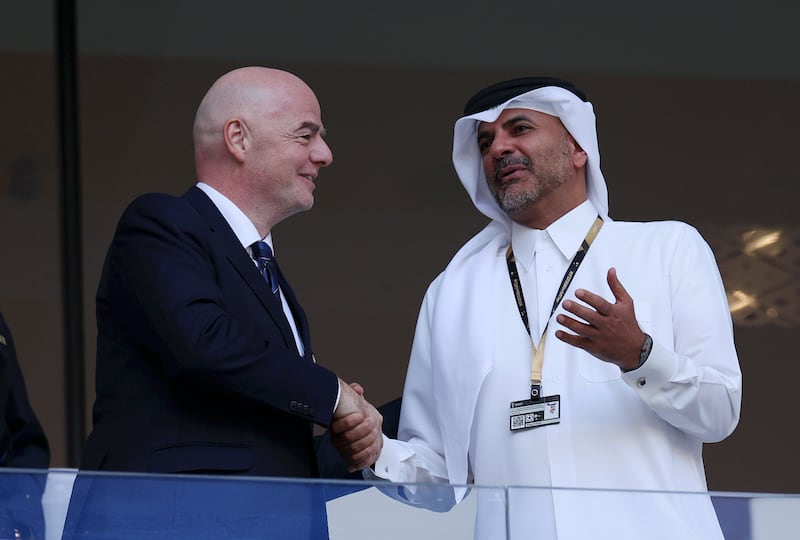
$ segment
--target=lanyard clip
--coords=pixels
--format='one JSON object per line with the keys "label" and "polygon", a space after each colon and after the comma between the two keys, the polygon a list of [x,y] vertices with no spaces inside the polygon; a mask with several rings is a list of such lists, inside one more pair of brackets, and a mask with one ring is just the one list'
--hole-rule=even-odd
{"label": "lanyard clip", "polygon": [[541,393],[542,387],[541,383],[536,383],[532,382],[531,384],[530,391],[530,395],[531,399],[537,400],[541,398]]}

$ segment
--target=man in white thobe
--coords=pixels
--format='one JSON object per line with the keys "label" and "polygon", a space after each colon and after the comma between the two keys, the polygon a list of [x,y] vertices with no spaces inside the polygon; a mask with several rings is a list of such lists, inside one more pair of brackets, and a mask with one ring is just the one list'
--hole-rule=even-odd
{"label": "man in white thobe", "polygon": [[[724,440],[738,424],[741,399],[741,376],[724,288],[711,250],[695,229],[681,222],[628,223],[609,219],[606,184],[601,172],[593,108],[580,90],[567,81],[537,77],[501,82],[471,97],[455,127],[453,162],[476,207],[493,221],[462,247],[428,289],[421,307],[404,390],[398,440],[386,440],[373,474],[395,482],[436,482],[454,486],[448,497],[422,489],[398,489],[392,495],[411,503],[441,510],[465,497],[465,485],[508,486],[508,501],[479,493],[476,538],[596,539],[722,539],[722,535],[707,489],[702,459],[702,443]],[[347,418],[333,428],[347,436]]]}

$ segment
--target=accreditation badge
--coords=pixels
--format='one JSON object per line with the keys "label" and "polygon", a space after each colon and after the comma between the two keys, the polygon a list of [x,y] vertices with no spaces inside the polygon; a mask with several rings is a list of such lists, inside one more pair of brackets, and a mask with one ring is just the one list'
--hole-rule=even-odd
{"label": "accreditation badge", "polygon": [[556,424],[560,422],[560,395],[553,395],[534,400],[533,399],[511,402],[510,405],[510,430],[513,431],[523,430],[552,424]]}

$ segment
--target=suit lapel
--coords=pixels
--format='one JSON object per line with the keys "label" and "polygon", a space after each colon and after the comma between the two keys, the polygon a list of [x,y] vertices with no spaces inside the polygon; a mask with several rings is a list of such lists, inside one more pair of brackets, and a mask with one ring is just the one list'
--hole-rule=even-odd
{"label": "suit lapel", "polygon": [[293,315],[298,328],[298,332],[302,341],[304,348],[304,358],[312,359],[312,354],[310,342],[310,332],[308,322],[305,314],[291,287],[279,267],[279,282],[281,289]]}
{"label": "suit lapel", "polygon": [[[288,346],[295,346],[294,337],[283,312],[282,306],[272,293],[250,257],[239,241],[235,234],[211,200],[207,197],[203,191],[195,186],[186,193],[184,197],[206,221],[215,239],[215,243],[222,249],[226,257],[242,278],[252,290],[280,330]],[[299,318],[305,320],[304,316]]]}

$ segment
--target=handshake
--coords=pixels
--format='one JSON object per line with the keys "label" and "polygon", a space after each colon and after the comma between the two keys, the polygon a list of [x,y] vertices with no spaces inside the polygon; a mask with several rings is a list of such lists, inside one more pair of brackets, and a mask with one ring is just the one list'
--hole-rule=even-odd
{"label": "handshake", "polygon": [[347,384],[339,378],[340,393],[339,402],[335,410],[330,428],[332,444],[339,452],[347,464],[350,472],[371,467],[377,460],[380,455],[383,443],[382,432],[382,426],[383,418],[376,408],[363,397],[364,389],[357,383]]}

